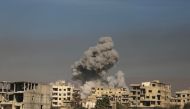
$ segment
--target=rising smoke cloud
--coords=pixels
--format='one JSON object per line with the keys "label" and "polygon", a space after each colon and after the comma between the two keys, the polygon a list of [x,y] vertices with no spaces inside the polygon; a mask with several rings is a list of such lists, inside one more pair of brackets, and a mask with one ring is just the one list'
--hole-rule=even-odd
{"label": "rising smoke cloud", "polygon": [[122,87],[127,88],[127,86],[125,82],[124,74],[121,70],[119,71],[114,75],[116,76],[109,76],[108,75],[107,80],[109,87]]}
{"label": "rising smoke cloud", "polygon": [[117,52],[113,47],[114,47],[114,44],[111,37],[101,37],[98,42],[96,46],[92,47],[91,47],[86,51],[84,52],[84,56],[78,61],[75,62],[73,66],[72,64],[72,70],[73,80],[78,80],[82,82],[82,84],[81,88],[82,92],[81,97],[84,98],[90,93],[92,87],[104,86],[107,87],[126,87],[124,76],[124,73],[121,71],[117,72],[115,76],[111,76],[105,77],[108,73],[108,70],[113,67],[115,63],[117,63],[119,56]]}

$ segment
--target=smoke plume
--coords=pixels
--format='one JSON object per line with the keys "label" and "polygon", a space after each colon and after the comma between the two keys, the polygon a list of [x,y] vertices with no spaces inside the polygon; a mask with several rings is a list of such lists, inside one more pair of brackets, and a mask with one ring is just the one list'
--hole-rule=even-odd
{"label": "smoke plume", "polygon": [[84,98],[90,93],[92,87],[104,86],[107,87],[111,86],[112,87],[126,87],[124,77],[124,73],[120,71],[114,76],[110,76],[106,78],[106,74],[108,74],[108,70],[113,67],[115,63],[117,63],[119,56],[117,52],[113,47],[114,47],[114,44],[111,37],[104,37],[100,38],[96,46],[92,47],[91,46],[88,50],[84,52],[84,56],[78,61],[75,62],[73,66],[72,64],[72,72],[73,78],[74,80],[78,80],[82,82],[81,90],[82,92],[81,96]]}
{"label": "smoke plume", "polygon": [[73,66],[72,67],[73,74],[73,78],[77,80],[77,79],[82,81],[83,83],[89,80],[94,80],[102,78],[107,72],[107,70],[111,68],[118,60],[119,57],[117,51],[113,49],[113,47],[114,45],[111,37],[101,37],[99,41],[96,46],[92,47],[91,47],[86,51],[85,51],[84,55],[79,61],[75,62]]}
{"label": "smoke plume", "polygon": [[127,88],[125,81],[124,74],[122,71],[118,71],[115,75],[116,76],[108,76],[107,79],[109,87],[122,87]]}

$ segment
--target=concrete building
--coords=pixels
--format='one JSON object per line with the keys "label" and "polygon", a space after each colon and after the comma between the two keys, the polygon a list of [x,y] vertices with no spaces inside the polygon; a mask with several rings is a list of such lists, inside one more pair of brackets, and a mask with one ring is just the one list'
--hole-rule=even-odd
{"label": "concrete building", "polygon": [[171,93],[171,85],[166,84],[161,82],[157,80],[153,80],[155,81],[147,82],[143,82],[140,84],[132,84],[130,85],[131,89],[130,90],[131,92],[130,97],[132,98],[131,101],[131,107],[168,107],[170,105]]}
{"label": "concrete building", "polygon": [[66,81],[59,80],[59,81],[54,82],[56,83],[50,83],[51,87],[52,87],[51,91],[52,101],[52,105],[53,109],[67,109],[71,108],[71,104],[73,99],[74,86],[70,84],[65,82]]}
{"label": "concrete building", "polygon": [[182,107],[185,105],[183,104],[190,103],[190,89],[187,90],[184,90],[175,92],[175,97],[172,98],[174,99],[171,99],[172,104],[179,105]]}
{"label": "concrete building", "polygon": [[113,108],[115,107],[117,102],[121,104],[128,105],[129,101],[129,90],[128,92],[127,88],[116,88],[100,87],[95,87],[97,88],[92,88],[91,93],[91,95],[86,99],[85,100],[83,103],[83,107],[85,107],[89,109],[94,108],[97,100],[102,98],[104,96],[108,96],[110,100],[110,103]]}
{"label": "concrete building", "polygon": [[130,93],[131,91],[130,95],[130,99],[131,97],[130,102],[130,106],[133,107],[140,107],[140,102],[141,98],[140,100],[141,94],[141,84],[130,84]]}
{"label": "concrete building", "polygon": [[2,81],[4,82],[0,82],[0,108],[3,109],[49,109],[51,108],[50,91],[50,87],[49,85],[36,83],[30,82],[22,82],[24,81],[18,82],[12,82]]}

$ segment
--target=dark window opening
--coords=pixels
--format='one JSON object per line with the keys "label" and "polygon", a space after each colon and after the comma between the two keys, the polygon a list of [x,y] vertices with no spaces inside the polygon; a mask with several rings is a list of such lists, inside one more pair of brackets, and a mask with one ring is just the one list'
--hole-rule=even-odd
{"label": "dark window opening", "polygon": [[18,93],[20,94],[16,94],[15,97],[16,101],[19,102],[23,102],[23,93]]}

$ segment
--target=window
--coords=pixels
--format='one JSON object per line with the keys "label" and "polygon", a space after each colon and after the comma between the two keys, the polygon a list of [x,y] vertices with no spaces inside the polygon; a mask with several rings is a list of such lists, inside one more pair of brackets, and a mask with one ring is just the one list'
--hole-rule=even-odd
{"label": "window", "polygon": [[136,100],[136,97],[133,97],[133,100]]}
{"label": "window", "polygon": [[52,93],[52,95],[58,95],[58,93]]}
{"label": "window", "polygon": [[154,87],[157,85],[153,84],[151,85]]}
{"label": "window", "polygon": [[57,100],[58,98],[57,97],[53,97],[53,100]]}
{"label": "window", "polygon": [[34,101],[34,96],[32,96],[32,101]]}
{"label": "window", "polygon": [[57,102],[53,102],[54,105],[57,105]]}
{"label": "window", "polygon": [[159,101],[156,103],[159,105],[162,103]]}
{"label": "window", "polygon": [[61,94],[58,95],[61,96]]}
{"label": "window", "polygon": [[58,99],[61,100],[61,98]]}
{"label": "window", "polygon": [[159,95],[157,95],[158,100],[160,100],[161,96]]}
{"label": "window", "polygon": [[70,97],[67,97],[67,100],[70,100]]}
{"label": "window", "polygon": [[151,104],[155,105],[155,101],[151,101]]}
{"label": "window", "polygon": [[67,88],[68,91],[72,90],[70,89],[72,88]]}
{"label": "window", "polygon": [[146,98],[149,98],[149,96],[146,96]]}
{"label": "window", "polygon": [[182,96],[185,97],[185,95]]}
{"label": "window", "polygon": [[152,93],[152,90],[149,90],[149,93]]}
{"label": "window", "polygon": [[53,88],[53,91],[58,91],[58,88]]}
{"label": "window", "polygon": [[62,91],[60,88],[59,91]]}
{"label": "window", "polygon": [[134,95],[137,93],[134,91],[133,94]]}
{"label": "window", "polygon": [[152,96],[152,99],[155,99],[155,96]]}
{"label": "window", "polygon": [[178,100],[178,102],[181,102],[181,100]]}
{"label": "window", "polygon": [[158,93],[161,93],[160,89],[159,91],[158,89]]}
{"label": "window", "polygon": [[177,97],[181,97],[181,95],[179,94],[176,95]]}

